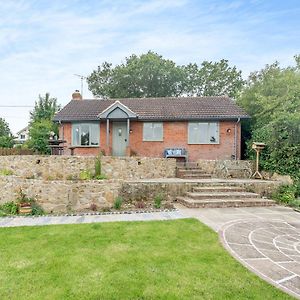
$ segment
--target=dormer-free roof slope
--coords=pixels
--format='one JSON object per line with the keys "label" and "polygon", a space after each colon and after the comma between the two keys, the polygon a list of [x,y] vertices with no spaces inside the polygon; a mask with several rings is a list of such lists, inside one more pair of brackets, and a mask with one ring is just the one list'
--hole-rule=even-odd
{"label": "dormer-free roof slope", "polygon": [[92,121],[99,120],[99,115],[117,101],[118,101],[132,111],[136,115],[138,120],[146,121],[149,120],[172,121],[216,119],[224,119],[249,118],[246,112],[236,104],[233,100],[226,96],[219,96],[217,97],[180,97],[174,98],[170,97],[158,98],[133,98],[100,100],[72,100],[59,112],[54,116],[54,121],[68,122],[71,121]]}

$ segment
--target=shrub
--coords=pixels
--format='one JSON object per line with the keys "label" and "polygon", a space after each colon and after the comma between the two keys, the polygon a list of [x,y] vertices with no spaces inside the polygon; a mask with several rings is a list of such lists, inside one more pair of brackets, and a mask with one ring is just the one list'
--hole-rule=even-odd
{"label": "shrub", "polygon": [[16,200],[18,201],[16,202],[20,204],[25,203],[33,203],[34,201],[34,199],[26,196],[27,195],[23,192],[22,188],[19,188],[17,192],[17,196]]}
{"label": "shrub", "polygon": [[7,176],[13,175],[13,172],[10,170],[6,169],[2,169],[1,171],[0,169],[0,175]]}
{"label": "shrub", "polygon": [[158,209],[162,207],[161,206],[163,200],[163,196],[160,194],[159,194],[155,196],[154,201],[154,207]]}
{"label": "shrub", "polygon": [[95,179],[97,176],[101,176],[102,168],[101,158],[101,154],[100,154],[96,157],[95,164]]}
{"label": "shrub", "polygon": [[45,213],[41,206],[40,206],[35,202],[34,201],[31,205],[32,211],[31,215],[44,215]]}
{"label": "shrub", "polygon": [[282,185],[284,186],[280,186],[276,192],[272,194],[272,198],[282,203],[289,204],[295,200],[295,197],[296,189],[294,185]]}
{"label": "shrub", "polygon": [[118,210],[121,208],[123,201],[124,200],[120,197],[117,197],[114,202],[114,208]]}
{"label": "shrub", "polygon": [[80,180],[89,180],[93,179],[93,177],[90,171],[88,170],[83,170],[85,171],[81,171],[79,177]]}
{"label": "shrub", "polygon": [[18,212],[18,206],[15,202],[11,201],[9,202],[7,202],[0,206],[0,211],[5,214],[10,215],[16,215]]}

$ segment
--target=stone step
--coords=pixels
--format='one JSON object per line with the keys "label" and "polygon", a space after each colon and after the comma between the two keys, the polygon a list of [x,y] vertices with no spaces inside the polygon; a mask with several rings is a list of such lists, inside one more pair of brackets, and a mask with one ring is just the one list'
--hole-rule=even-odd
{"label": "stone step", "polygon": [[182,172],[187,171],[199,171],[203,172],[204,171],[200,168],[196,167],[188,167],[180,168],[181,167],[177,168],[177,171],[184,171]]}
{"label": "stone step", "polygon": [[259,198],[247,198],[237,199],[223,200],[213,199],[215,200],[209,199],[196,200],[186,197],[177,197],[176,200],[180,203],[189,208],[215,208],[236,207],[244,207],[265,206],[271,206],[276,205],[276,202],[272,200]]}
{"label": "stone step", "polygon": [[245,188],[238,186],[220,186],[216,185],[214,186],[198,186],[193,188],[193,192],[244,192],[246,191]]}
{"label": "stone step", "polygon": [[209,174],[202,173],[204,174],[185,174],[181,176],[179,176],[179,178],[188,179],[204,179],[211,178],[211,175]]}
{"label": "stone step", "polygon": [[201,193],[193,192],[187,192],[186,195],[188,198],[197,199],[195,200],[210,199],[228,199],[232,200],[233,199],[252,198],[259,198],[260,196],[259,194],[247,192],[200,192]]}
{"label": "stone step", "polygon": [[203,174],[201,173],[205,173],[203,170],[199,169],[183,169],[181,170],[177,170],[177,173],[184,174],[190,174],[190,173],[194,174],[198,173],[196,174],[200,173]]}
{"label": "stone step", "polygon": [[235,182],[231,182],[225,181],[227,182],[218,181],[214,181],[216,182],[199,182],[197,185],[200,187],[217,187],[215,186],[222,187],[242,187],[244,186],[243,183]]}

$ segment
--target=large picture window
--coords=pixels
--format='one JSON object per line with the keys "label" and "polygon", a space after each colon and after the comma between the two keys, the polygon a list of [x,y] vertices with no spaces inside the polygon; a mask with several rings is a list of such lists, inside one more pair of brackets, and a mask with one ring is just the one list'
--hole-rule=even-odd
{"label": "large picture window", "polygon": [[143,125],[143,141],[163,141],[163,123],[161,122],[145,122]]}
{"label": "large picture window", "polygon": [[188,127],[188,143],[191,144],[219,144],[219,123],[217,122],[189,122]]}
{"label": "large picture window", "polygon": [[100,127],[99,123],[73,123],[72,126],[72,146],[85,146],[89,147],[90,146],[99,146],[100,134]]}

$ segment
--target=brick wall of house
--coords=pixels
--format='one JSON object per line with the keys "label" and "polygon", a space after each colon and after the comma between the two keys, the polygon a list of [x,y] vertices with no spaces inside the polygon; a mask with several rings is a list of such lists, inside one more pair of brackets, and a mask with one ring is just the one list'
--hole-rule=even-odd
{"label": "brick wall of house", "polygon": [[[131,122],[130,128],[132,132],[130,135],[130,151],[138,156],[162,157],[164,149],[178,147],[187,149],[189,158],[189,161],[196,161],[199,159],[231,159],[231,155],[235,155],[235,125],[237,129],[236,133],[237,135],[237,158],[240,159],[241,133],[241,128],[240,123],[236,125],[236,121],[221,121],[219,124],[219,129],[220,135],[219,144],[191,145],[188,144],[188,122],[164,122],[164,140],[161,142],[143,142],[143,122]],[[99,153],[101,147],[108,156],[111,152],[111,147],[109,150],[106,145],[106,123],[102,121],[100,128],[100,147],[79,147],[74,150],[74,154],[83,155],[95,155]],[[60,130],[60,137],[62,137],[62,129],[64,133],[64,139],[67,141],[65,145],[66,153],[70,154],[68,149],[71,145],[71,123],[64,123]],[[112,145],[112,135],[110,132],[110,145]]]}

